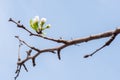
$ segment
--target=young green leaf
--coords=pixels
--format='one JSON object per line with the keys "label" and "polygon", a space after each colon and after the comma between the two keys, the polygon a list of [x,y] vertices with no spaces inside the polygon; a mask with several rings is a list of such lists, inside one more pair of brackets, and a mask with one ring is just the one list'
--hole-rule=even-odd
{"label": "young green leaf", "polygon": [[30,23],[30,25],[33,30],[37,31],[38,27],[38,22],[34,22],[31,18]]}

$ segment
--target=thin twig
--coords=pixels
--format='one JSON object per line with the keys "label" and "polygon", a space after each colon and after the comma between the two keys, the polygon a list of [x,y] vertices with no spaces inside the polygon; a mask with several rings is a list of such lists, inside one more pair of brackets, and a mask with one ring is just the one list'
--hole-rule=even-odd
{"label": "thin twig", "polygon": [[27,43],[19,38],[19,36],[15,36],[15,38],[16,38],[21,42],[31,49],[32,49],[39,52],[40,50],[36,48],[31,46]]}
{"label": "thin twig", "polygon": [[109,40],[101,47],[94,51],[93,53],[85,55],[84,58],[88,58],[89,56],[93,56],[95,53],[99,51],[105,47],[110,45],[115,38],[116,38],[117,34],[115,34],[117,33],[113,34]]}
{"label": "thin twig", "polygon": [[28,70],[25,64],[23,64],[23,66],[26,71],[27,73],[28,71]]}
{"label": "thin twig", "polygon": [[67,44],[68,43],[67,40],[57,39],[50,38],[42,35],[40,34],[35,34],[33,33],[29,30],[23,25],[18,22],[14,21],[11,17],[9,20],[9,21],[14,23],[19,27],[17,28],[22,28],[23,29],[29,33],[30,33],[30,36],[35,36],[40,37],[47,40],[54,41],[54,42]]}
{"label": "thin twig", "polygon": [[17,75],[13,78],[16,80],[20,73],[21,69],[21,65],[19,65],[16,73]]}

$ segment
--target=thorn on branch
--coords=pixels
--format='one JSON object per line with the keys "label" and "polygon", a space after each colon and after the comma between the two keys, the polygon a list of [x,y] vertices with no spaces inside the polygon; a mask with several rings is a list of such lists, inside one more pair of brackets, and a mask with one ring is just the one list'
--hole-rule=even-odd
{"label": "thorn on branch", "polygon": [[25,65],[24,63],[23,66],[26,71],[27,73],[28,71],[28,70],[26,66]]}
{"label": "thorn on branch", "polygon": [[36,65],[35,60],[35,58],[32,58],[33,67],[37,66]]}
{"label": "thorn on branch", "polygon": [[31,56],[32,49],[28,50],[30,51],[26,51],[27,55],[27,57]]}
{"label": "thorn on branch", "polygon": [[61,60],[60,49],[57,51],[58,59]]}
{"label": "thorn on branch", "polygon": [[21,61],[20,55],[18,58],[18,61]]}
{"label": "thorn on branch", "polygon": [[20,23],[20,21],[17,22]]}
{"label": "thorn on branch", "polygon": [[12,21],[12,17],[11,19],[10,17],[8,21]]}

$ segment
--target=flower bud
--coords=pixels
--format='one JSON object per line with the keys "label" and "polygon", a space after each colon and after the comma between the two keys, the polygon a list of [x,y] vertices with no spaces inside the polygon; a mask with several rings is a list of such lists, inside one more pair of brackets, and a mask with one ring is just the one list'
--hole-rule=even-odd
{"label": "flower bud", "polygon": [[39,20],[39,16],[35,16],[34,20],[33,18],[33,23],[36,23],[37,22],[38,24]]}
{"label": "flower bud", "polygon": [[51,24],[49,24],[45,27],[48,28],[52,27],[51,26]]}
{"label": "flower bud", "polygon": [[46,21],[46,18],[41,18],[40,23],[42,27],[45,23]]}

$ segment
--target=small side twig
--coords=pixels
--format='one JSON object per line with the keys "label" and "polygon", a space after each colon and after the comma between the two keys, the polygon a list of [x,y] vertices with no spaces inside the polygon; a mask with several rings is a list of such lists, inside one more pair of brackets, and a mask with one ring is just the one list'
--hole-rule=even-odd
{"label": "small side twig", "polygon": [[15,73],[18,74],[13,78],[16,80],[20,73],[21,69],[21,65],[17,65],[17,69]]}
{"label": "small side twig", "polygon": [[107,46],[109,46],[116,37],[117,35],[115,32],[108,41],[101,47],[95,50],[93,53],[85,55],[84,58],[87,58],[94,55],[94,54],[102,49]]}
{"label": "small side twig", "polygon": [[16,76],[13,78],[16,80],[20,73],[21,69],[22,65],[27,73],[28,71],[28,70],[26,66],[24,65],[26,64],[19,64],[21,65],[17,64],[17,68],[15,74],[16,72]]}
{"label": "small side twig", "polygon": [[26,71],[27,73],[28,71],[28,70],[25,64],[23,64],[23,66]]}
{"label": "small side twig", "polygon": [[19,38],[19,36],[15,36],[15,39],[16,37],[19,41],[20,42],[24,44],[31,49],[32,49],[39,52],[40,50],[36,48],[31,46],[24,41]]}

